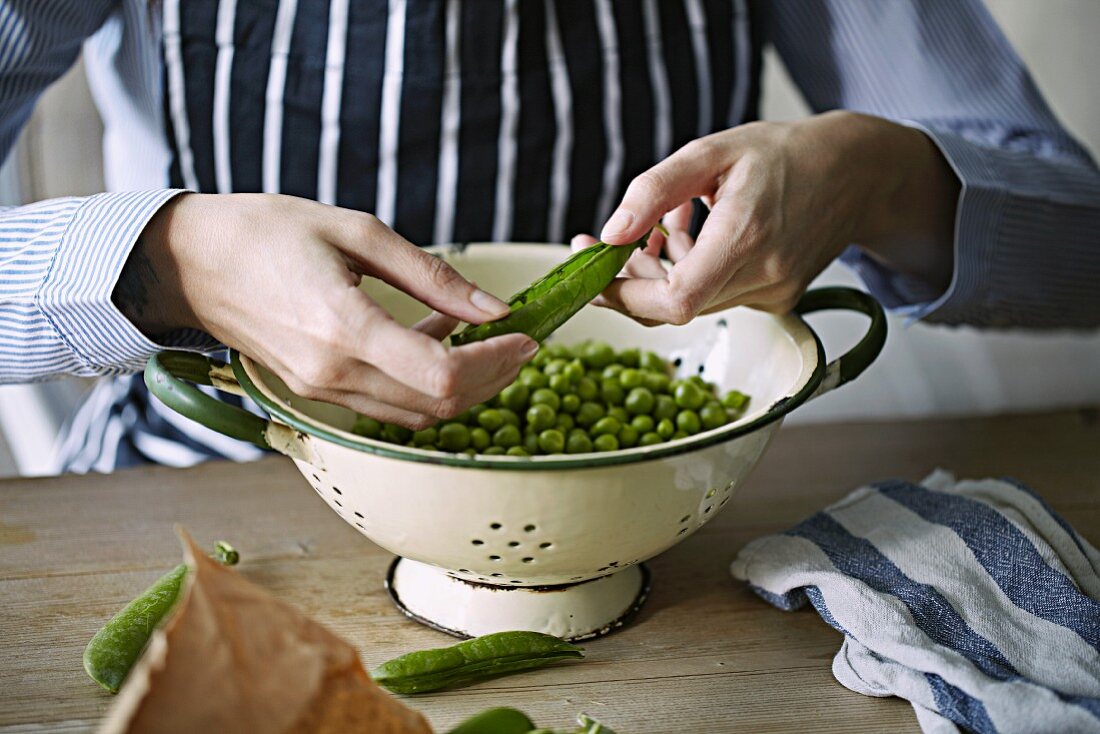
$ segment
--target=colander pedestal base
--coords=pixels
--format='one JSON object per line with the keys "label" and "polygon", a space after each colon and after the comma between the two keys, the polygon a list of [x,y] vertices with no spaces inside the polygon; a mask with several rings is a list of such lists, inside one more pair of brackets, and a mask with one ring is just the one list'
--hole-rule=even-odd
{"label": "colander pedestal base", "polygon": [[527,630],[547,633],[572,641],[590,639],[608,634],[626,624],[643,604],[649,592],[650,573],[641,563],[610,575],[575,584],[535,587],[497,586],[468,581],[451,576],[445,569],[398,557],[390,567],[386,583],[387,591],[395,604],[406,616],[439,630],[463,638],[510,630]]}

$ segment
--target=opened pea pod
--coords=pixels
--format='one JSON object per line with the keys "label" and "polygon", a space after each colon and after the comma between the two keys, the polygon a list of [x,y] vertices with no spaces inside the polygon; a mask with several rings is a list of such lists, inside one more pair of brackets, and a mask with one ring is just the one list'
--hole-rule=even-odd
{"label": "opened pea pod", "polygon": [[[511,312],[499,320],[469,326],[451,337],[451,343],[458,346],[510,333],[524,333],[537,341],[542,342],[608,286],[621,271],[634,251],[645,247],[649,237],[649,233],[633,243],[624,245],[612,245],[600,242],[577,252],[548,273],[507,300]],[[658,229],[665,232],[663,225],[658,225]]]}

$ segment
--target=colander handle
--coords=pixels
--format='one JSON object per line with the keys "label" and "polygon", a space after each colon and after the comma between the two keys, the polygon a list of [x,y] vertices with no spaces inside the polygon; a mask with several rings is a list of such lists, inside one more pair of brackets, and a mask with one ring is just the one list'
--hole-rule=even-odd
{"label": "colander handle", "polygon": [[227,363],[197,353],[177,351],[164,351],[149,358],[144,371],[144,380],[150,392],[171,409],[190,419],[227,436],[249,442],[263,449],[272,448],[267,437],[268,421],[245,410],[222,402],[198,389],[194,384],[201,384],[232,392],[240,390]]}
{"label": "colander handle", "polygon": [[884,309],[871,295],[859,290],[840,286],[815,289],[805,292],[794,309],[801,316],[815,312],[829,310],[848,310],[857,311],[871,317],[867,332],[861,340],[847,352],[827,364],[825,376],[812,397],[821,395],[853,380],[865,371],[879,355],[886,341],[887,323]]}

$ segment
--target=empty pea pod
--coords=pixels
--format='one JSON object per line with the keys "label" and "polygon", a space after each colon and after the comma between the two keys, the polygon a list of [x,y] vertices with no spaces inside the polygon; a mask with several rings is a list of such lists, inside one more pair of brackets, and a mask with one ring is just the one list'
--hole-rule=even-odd
{"label": "empty pea pod", "polygon": [[[188,571],[187,564],[180,564],[161,577],[107,622],[90,640],[83,653],[83,665],[88,675],[97,683],[112,693],[117,693],[129,672],[142,653],[154,630],[175,604]],[[224,565],[235,565],[239,559],[238,552],[222,540],[216,544],[213,557]]]}
{"label": "empty pea pod", "polygon": [[408,653],[378,666],[370,675],[375,681],[391,692],[402,694],[421,693],[470,684],[512,673],[535,669],[563,660],[583,658],[583,649],[553,636],[529,631],[510,631],[486,635],[465,641],[449,647]]}
{"label": "empty pea pod", "polygon": [[636,242],[626,245],[611,245],[601,242],[579,251],[526,288],[515,294],[507,301],[511,312],[499,320],[469,326],[451,337],[451,344],[458,346],[509,333],[524,333],[539,342],[544,340],[607,287],[620,272],[633,252],[646,244],[649,234]]}

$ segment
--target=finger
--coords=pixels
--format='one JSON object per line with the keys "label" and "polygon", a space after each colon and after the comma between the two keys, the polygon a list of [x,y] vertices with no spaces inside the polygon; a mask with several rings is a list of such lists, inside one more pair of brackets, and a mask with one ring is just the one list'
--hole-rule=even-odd
{"label": "finger", "polygon": [[349,319],[350,333],[354,335],[353,353],[362,361],[375,366],[398,381],[422,393],[439,398],[454,397],[460,393],[463,385],[481,385],[489,379],[516,370],[534,356],[538,349],[538,343],[524,334],[509,334],[457,348],[446,348],[432,336],[400,326],[362,292],[356,291],[354,296],[361,304]]}
{"label": "finger", "polygon": [[736,241],[740,225],[737,210],[729,199],[719,199],[709,216],[697,242],[681,260],[676,263],[666,279],[618,279],[603,292],[610,305],[634,316],[676,324],[687,323],[712,301],[736,273],[738,269]]}
{"label": "finger", "polygon": [[623,270],[624,275],[637,278],[663,278],[667,277],[667,272],[658,257],[651,255],[646,251],[638,251],[632,254]]}
{"label": "finger", "polygon": [[504,316],[510,311],[507,304],[470,283],[445,261],[417,247],[398,235],[374,217],[355,217],[356,225],[347,227],[333,243],[356,259],[364,273],[383,280],[437,310],[470,323],[478,324]]}
{"label": "finger", "polygon": [[414,430],[421,430],[434,425],[438,422],[439,418],[435,416],[416,413],[370,398],[358,393],[335,390],[329,390],[322,394],[320,400],[348,408],[358,413],[386,423],[396,424]]}
{"label": "finger", "polygon": [[695,197],[711,193],[717,187],[717,179],[722,163],[721,156],[715,155],[714,146],[704,140],[696,140],[681,148],[663,161],[639,175],[630,183],[618,208],[603,227],[600,237],[603,241],[614,244],[626,244],[638,240],[668,212]]}
{"label": "finger", "polygon": [[674,229],[685,232],[689,231],[694,213],[694,205],[692,201],[685,201],[663,217],[663,222],[670,231]]}
{"label": "finger", "polygon": [[665,248],[665,252],[670,261],[675,264],[687,256],[695,244],[694,240],[686,230],[680,229],[670,229]]}
{"label": "finger", "polygon": [[594,237],[587,234],[577,234],[571,239],[570,246],[571,250],[574,252],[585,249],[597,243],[599,241]]}
{"label": "finger", "polygon": [[412,329],[428,335],[434,338],[441,340],[448,336],[453,332],[459,321],[453,317],[441,313],[437,311],[433,311],[432,313],[412,326]]}

